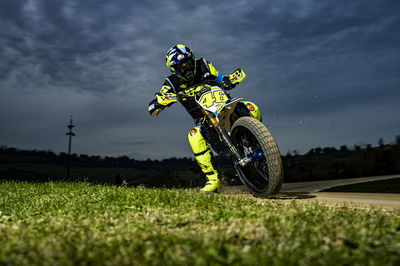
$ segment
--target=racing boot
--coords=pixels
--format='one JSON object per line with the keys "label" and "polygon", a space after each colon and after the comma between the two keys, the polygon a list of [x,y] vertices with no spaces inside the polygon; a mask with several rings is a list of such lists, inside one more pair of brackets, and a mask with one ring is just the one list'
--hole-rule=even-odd
{"label": "racing boot", "polygon": [[202,171],[206,176],[208,180],[204,188],[201,189],[202,192],[218,192],[218,190],[221,186],[221,183],[218,177],[218,173],[215,169],[212,163],[212,152],[208,146],[206,141],[202,135],[199,127],[195,127],[190,130],[188,135],[188,139],[191,147],[195,156],[195,158]]}
{"label": "racing boot", "polygon": [[207,182],[205,186],[199,191],[203,192],[207,192],[218,193],[219,188],[221,187],[221,183],[218,177],[219,176],[207,176],[208,181]]}

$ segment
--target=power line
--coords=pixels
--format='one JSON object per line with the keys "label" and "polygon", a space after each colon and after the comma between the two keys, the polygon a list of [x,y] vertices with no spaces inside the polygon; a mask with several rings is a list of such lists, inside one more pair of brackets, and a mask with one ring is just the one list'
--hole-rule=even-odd
{"label": "power line", "polygon": [[71,155],[72,143],[72,137],[76,135],[75,134],[72,130],[75,126],[74,124],[73,126],[73,118],[71,115],[70,120],[70,124],[66,126],[69,128],[69,132],[68,132],[65,134],[69,136],[68,151],[67,167],[67,171],[66,178],[68,180],[70,176],[71,161],[70,159]]}

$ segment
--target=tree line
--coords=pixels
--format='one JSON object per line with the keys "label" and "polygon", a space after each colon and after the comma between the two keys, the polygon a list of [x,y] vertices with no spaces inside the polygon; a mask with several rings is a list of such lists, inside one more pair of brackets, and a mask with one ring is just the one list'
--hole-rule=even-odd
{"label": "tree line", "polygon": [[385,144],[382,138],[378,140],[378,146],[373,146],[370,144],[362,145],[356,145],[351,149],[344,145],[337,149],[333,147],[319,148],[315,148],[303,155],[299,155],[294,152],[293,154],[289,152],[283,159],[286,181],[293,182],[334,179],[349,178],[368,176],[396,174],[400,174],[400,136],[396,136],[394,143],[389,144]]}
{"label": "tree line", "polygon": [[[84,180],[97,183],[107,183],[137,185],[144,185],[152,187],[195,187],[204,184],[204,178],[194,158],[172,158],[161,160],[136,160],[123,155],[119,157],[80,155],[74,154],[70,156],[63,152],[57,154],[49,150],[23,150],[12,147],[0,146],[0,179],[32,181],[65,180],[65,169],[69,163],[73,169],[70,180]],[[282,157],[285,177],[285,182],[294,182],[349,178],[400,173],[400,136],[396,136],[394,143],[386,144],[380,138],[376,146],[370,144],[364,145],[356,145],[351,148],[344,145],[339,148],[332,147],[314,148],[304,154],[300,155],[295,151],[289,152]],[[216,156],[215,159],[217,167],[221,172],[225,182],[231,184],[241,184],[229,162],[223,158]]]}

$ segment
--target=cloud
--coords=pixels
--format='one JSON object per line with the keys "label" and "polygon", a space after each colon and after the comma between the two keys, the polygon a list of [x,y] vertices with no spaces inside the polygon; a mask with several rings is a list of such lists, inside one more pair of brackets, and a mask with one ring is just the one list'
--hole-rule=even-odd
{"label": "cloud", "polygon": [[[143,156],[180,156],[192,154],[186,140],[186,135],[193,123],[182,107],[174,105],[155,118],[148,115],[147,106],[168,73],[164,63],[166,49],[177,43],[184,43],[191,47],[198,57],[207,57],[222,73],[228,73],[239,67],[243,67],[248,75],[247,81],[232,91],[232,95],[254,100],[261,108],[267,123],[271,125],[284,150],[293,149],[304,151],[316,145],[355,141],[358,137],[368,139],[386,138],[398,133],[392,124],[399,120],[399,108],[400,36],[397,32],[400,26],[399,3],[395,0],[366,3],[362,1],[300,1],[287,0],[257,1],[237,0],[228,2],[203,1],[199,3],[184,1],[83,1],[39,0],[19,1],[2,1],[0,12],[0,123],[7,126],[0,133],[0,139],[9,146],[40,148],[44,147],[60,151],[64,150],[65,126],[70,115],[74,115],[77,124],[76,151],[80,153],[105,155],[136,154]],[[351,117],[353,121],[362,121],[355,130],[342,117]],[[140,147],[140,151],[131,151],[132,147]],[[306,137],[309,142],[297,141]]]}

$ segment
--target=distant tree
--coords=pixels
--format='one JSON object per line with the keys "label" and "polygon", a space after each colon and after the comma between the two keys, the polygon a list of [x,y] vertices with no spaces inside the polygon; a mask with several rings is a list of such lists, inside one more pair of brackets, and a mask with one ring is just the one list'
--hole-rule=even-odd
{"label": "distant tree", "polygon": [[324,155],[335,156],[333,155],[337,152],[336,148],[332,147],[326,147],[324,148],[323,149],[323,153]]}
{"label": "distant tree", "polygon": [[128,156],[121,156],[117,158],[119,159],[117,160],[125,161],[129,161],[130,160]]}
{"label": "distant tree", "polygon": [[50,150],[46,150],[47,156],[48,157],[52,158],[56,158],[57,156],[55,152],[54,154],[54,152]]}
{"label": "distant tree", "polygon": [[59,158],[63,160],[67,158],[68,156],[68,154],[64,152],[60,152],[62,153],[59,153]]}
{"label": "distant tree", "polygon": [[90,159],[94,161],[100,161],[101,159],[101,157],[99,156],[90,156]]}
{"label": "distant tree", "polygon": [[343,152],[348,152],[349,150],[347,146],[346,145],[342,145],[340,148],[340,151]]}
{"label": "distant tree", "polygon": [[395,139],[396,139],[396,144],[399,145],[400,145],[400,135],[397,135]]}
{"label": "distant tree", "polygon": [[80,154],[79,157],[80,158],[84,160],[88,160],[89,158],[90,157],[86,154]]}
{"label": "distant tree", "polygon": [[18,149],[11,147],[10,147],[6,149],[6,152],[9,153],[15,153],[19,150]]}
{"label": "distant tree", "polygon": [[380,146],[381,148],[384,147],[384,142],[383,138],[380,138],[378,141],[379,148]]}
{"label": "distant tree", "polygon": [[118,160],[118,162],[120,165],[127,166],[129,165],[130,161],[129,157],[125,156],[121,156],[117,158]]}

